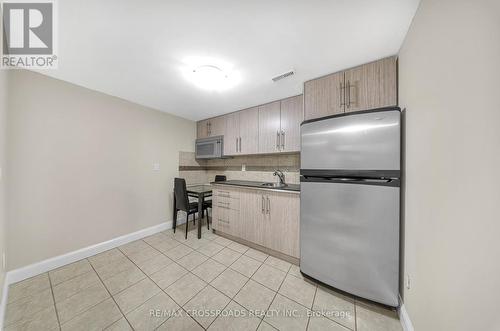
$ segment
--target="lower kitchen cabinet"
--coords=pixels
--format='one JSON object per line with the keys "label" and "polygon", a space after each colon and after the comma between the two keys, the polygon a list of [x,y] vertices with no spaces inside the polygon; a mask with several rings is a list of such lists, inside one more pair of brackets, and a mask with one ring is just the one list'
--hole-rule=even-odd
{"label": "lower kitchen cabinet", "polygon": [[224,189],[226,195],[231,197],[221,197],[221,188],[214,188],[213,215],[213,229],[234,236],[273,250],[299,259],[299,239],[300,195],[292,192],[280,192],[258,189],[236,188]]}
{"label": "lower kitchen cabinet", "polygon": [[294,257],[299,257],[299,232],[300,210],[300,198],[299,194],[275,192],[266,193],[267,205],[267,215],[265,220],[264,233],[264,246]]}
{"label": "lower kitchen cabinet", "polygon": [[240,194],[242,208],[240,214],[240,221],[242,224],[243,231],[240,235],[241,238],[259,245],[265,246],[264,235],[264,221],[265,211],[264,207],[265,199],[262,194],[262,190],[241,189]]}

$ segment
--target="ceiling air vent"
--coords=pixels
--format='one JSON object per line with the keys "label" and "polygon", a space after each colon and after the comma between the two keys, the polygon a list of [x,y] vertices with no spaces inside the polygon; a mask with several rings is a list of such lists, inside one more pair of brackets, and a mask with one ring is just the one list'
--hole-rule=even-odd
{"label": "ceiling air vent", "polygon": [[276,82],[283,79],[291,76],[295,74],[295,71],[292,69],[286,72],[276,76],[271,79],[275,82]]}

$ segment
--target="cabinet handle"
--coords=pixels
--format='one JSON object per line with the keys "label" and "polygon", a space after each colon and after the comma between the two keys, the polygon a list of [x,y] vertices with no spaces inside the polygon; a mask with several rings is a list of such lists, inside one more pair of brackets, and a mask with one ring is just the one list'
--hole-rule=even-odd
{"label": "cabinet handle", "polygon": [[239,151],[241,154],[241,137],[239,137]]}
{"label": "cabinet handle", "polygon": [[263,194],[261,197],[262,201],[261,199],[261,209],[263,210],[261,210],[264,215],[265,211],[265,202]]}
{"label": "cabinet handle", "polygon": [[281,132],[277,131],[276,142],[276,147],[279,151],[280,147],[280,133]]}
{"label": "cabinet handle", "polygon": [[285,132],[286,131],[282,130],[281,135],[282,136],[281,141],[281,147],[283,151],[285,148]]}
{"label": "cabinet handle", "polygon": [[270,201],[269,197],[265,197],[267,198],[267,207],[268,205],[267,210],[267,214],[271,213],[270,212]]}
{"label": "cabinet handle", "polygon": [[342,86],[342,82],[340,82],[339,90],[340,94],[340,99],[339,106],[341,107],[345,105],[345,102],[343,102],[343,96],[345,100],[345,94],[343,93],[344,87]]}
{"label": "cabinet handle", "polygon": [[236,152],[238,152],[238,138],[235,139],[236,145]]}
{"label": "cabinet handle", "polygon": [[347,108],[350,108],[351,102],[351,94],[350,96],[351,88],[350,81],[348,80],[346,92],[347,94]]}

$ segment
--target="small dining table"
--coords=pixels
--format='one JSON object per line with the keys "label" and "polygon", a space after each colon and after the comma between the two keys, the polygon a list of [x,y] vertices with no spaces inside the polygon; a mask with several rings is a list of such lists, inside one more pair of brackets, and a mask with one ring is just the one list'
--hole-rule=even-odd
{"label": "small dining table", "polygon": [[[212,196],[212,186],[209,184],[200,184],[196,185],[190,185],[186,187],[187,192],[188,196],[195,197],[198,199],[198,239],[202,238],[201,237],[202,217],[203,206],[205,198]],[[207,216],[207,223],[208,221],[208,215]],[[208,210],[207,213],[208,214]]]}

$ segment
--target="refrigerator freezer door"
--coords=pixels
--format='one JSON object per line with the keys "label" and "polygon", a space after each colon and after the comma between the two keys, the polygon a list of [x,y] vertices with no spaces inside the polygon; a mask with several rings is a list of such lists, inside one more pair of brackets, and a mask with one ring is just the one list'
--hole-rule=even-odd
{"label": "refrigerator freezer door", "polygon": [[335,170],[339,169],[352,170],[400,170],[400,110],[388,110],[348,115],[302,124],[301,129],[301,169],[314,169]]}
{"label": "refrigerator freezer door", "polygon": [[301,195],[300,254],[301,258],[300,269],[305,274],[334,287],[358,296],[391,306],[398,306],[399,256],[399,187],[381,186],[370,184],[337,183],[327,182],[301,182]]}

